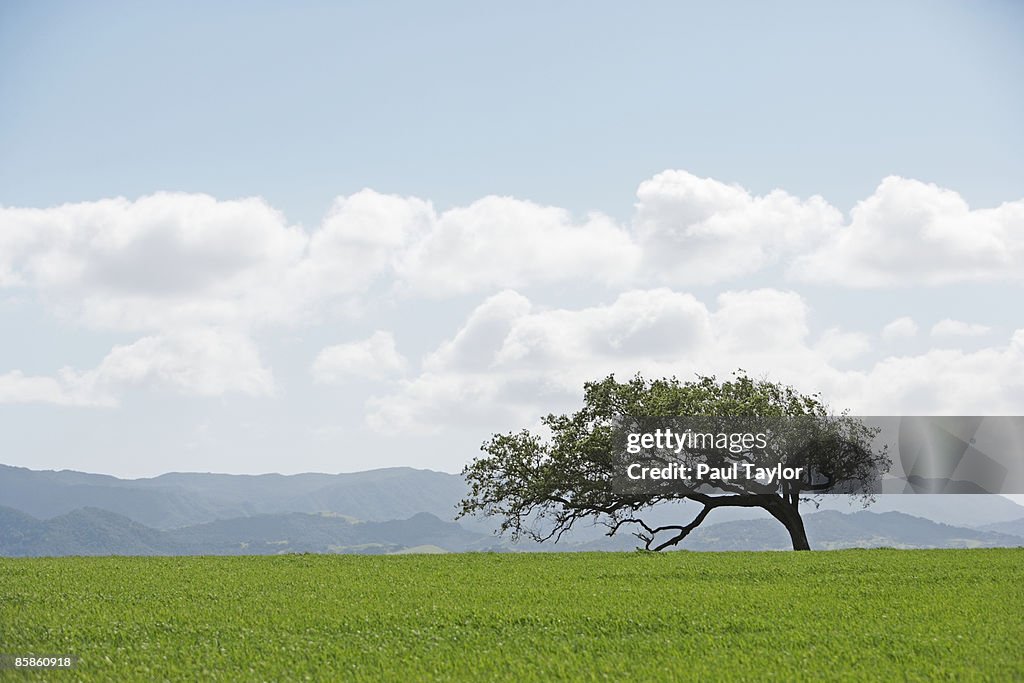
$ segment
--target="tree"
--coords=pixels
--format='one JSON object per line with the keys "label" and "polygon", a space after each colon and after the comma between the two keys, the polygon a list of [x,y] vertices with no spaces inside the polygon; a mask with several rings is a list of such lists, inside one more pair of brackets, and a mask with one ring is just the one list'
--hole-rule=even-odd
{"label": "tree", "polygon": [[[590,518],[608,526],[608,536],[629,527],[648,550],[661,550],[677,545],[718,507],[760,507],[788,529],[794,550],[810,550],[798,505],[826,491],[855,494],[866,504],[888,465],[884,450],[876,453],[871,446],[875,431],[845,413],[833,416],[818,394],[806,395],[785,384],[753,379],[740,370],[727,382],[705,375],[684,383],[675,378],[647,380],[639,375],[622,384],[612,376],[584,385],[584,406],[573,414],[549,415],[541,421],[550,434],[545,437],[526,430],[495,435],[480,448],[484,452],[462,471],[471,489],[460,505],[460,516],[479,514],[500,519],[499,533],[540,541],[557,540],[578,521]],[[771,448],[726,455],[730,461],[757,462],[768,460],[803,467],[800,479],[771,482],[721,480],[635,492],[615,485],[622,472],[619,440],[623,423],[636,424],[685,415],[775,421],[776,426]],[[685,524],[657,525],[643,521],[655,505],[674,500],[691,500],[703,505],[699,513]],[[722,451],[696,450],[686,455],[709,464],[722,464]]]}

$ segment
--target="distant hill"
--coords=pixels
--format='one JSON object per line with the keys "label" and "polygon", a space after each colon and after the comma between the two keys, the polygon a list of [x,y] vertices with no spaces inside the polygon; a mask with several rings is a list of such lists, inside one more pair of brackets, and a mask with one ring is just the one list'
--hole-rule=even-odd
{"label": "distant hill", "polygon": [[[110,511],[157,529],[172,529],[219,520],[262,514],[331,512],[373,522],[407,518],[423,511],[449,522],[454,519],[456,505],[466,492],[466,485],[460,475],[409,468],[388,468],[348,474],[244,475],[201,473],[171,473],[151,478],[129,479],[71,471],[43,471],[0,465],[0,504],[41,519],[52,518],[87,506]],[[1024,507],[998,495],[881,495],[869,509],[874,512],[895,511],[955,526],[978,526],[1024,519]],[[748,508],[722,508],[715,511],[708,522],[767,518],[767,512]],[[806,513],[822,510],[855,512],[863,508],[844,496],[822,496],[820,508],[805,506]],[[655,520],[676,521],[682,509],[692,516],[700,510],[698,504],[666,505],[652,513]],[[488,531],[492,525],[480,520],[462,520],[463,526],[479,531]],[[582,540],[600,539],[602,531],[582,529],[573,535]]]}
{"label": "distant hill", "polygon": [[[1024,507],[1002,496],[979,494],[886,494],[876,496],[875,500],[867,509],[874,513],[899,512],[950,525],[972,527],[993,523],[1015,520],[1024,517]],[[834,510],[842,512],[854,512],[864,509],[860,504],[850,500],[847,496],[827,495],[821,497],[820,510]]]}
{"label": "distant hill", "polygon": [[384,521],[426,512],[446,520],[454,519],[456,504],[465,493],[465,484],[459,475],[409,468],[389,468],[349,474],[241,475],[198,473],[171,473],[152,478],[129,480],[72,471],[43,471],[0,465],[0,504],[40,518],[51,518],[83,507],[92,507],[120,514],[142,524],[159,529],[170,529],[223,519],[262,514],[289,512],[334,512],[369,521]]}
{"label": "distant hill", "polygon": [[0,556],[20,556],[109,555],[113,554],[132,555],[166,554],[162,533],[117,514],[95,508],[84,508],[47,520],[39,520],[10,508],[0,507]]}
{"label": "distant hill", "polygon": [[[1024,545],[1024,539],[1007,534],[947,525],[897,512],[878,513],[863,511],[845,514],[837,511],[825,511],[804,515],[805,525],[812,548],[823,550],[860,547],[933,548],[1014,547]],[[725,522],[699,527],[681,547],[693,550],[783,550],[792,548],[787,532],[777,521],[760,519]]]}
{"label": "distant hill", "polygon": [[982,525],[978,527],[981,530],[1013,535],[1024,538],[1024,517],[1019,519]]}
{"label": "distant hill", "polygon": [[[860,500],[843,495],[824,495],[819,497],[817,507],[812,503],[804,503],[800,508],[805,515],[828,510],[850,513],[866,510],[876,513],[897,512],[954,526],[977,527],[987,524],[1012,521],[1024,518],[1024,507],[1002,496],[977,494],[886,494],[876,496],[874,501],[866,509]],[[714,510],[705,524],[744,519],[771,519],[767,512],[759,508],[732,508],[725,507]],[[701,504],[688,502],[683,504],[675,503],[655,512],[654,519],[659,523],[676,523],[688,515],[692,518],[701,510]],[[681,517],[679,510],[688,510]]]}
{"label": "distant hill", "polygon": [[217,521],[166,531],[149,528],[118,514],[94,508],[84,508],[47,520],[40,520],[14,510],[0,507],[0,556],[124,555],[203,555],[276,554],[284,552],[343,553],[386,553],[410,551],[427,546],[442,552],[464,551],[482,547],[488,539],[484,535],[467,530],[452,522],[446,522],[428,513],[420,513],[407,519],[382,522],[357,522],[345,517],[299,513],[261,515]]}
{"label": "distant hill", "polygon": [[[609,540],[602,526],[579,525],[557,545],[521,541],[516,544],[491,536],[494,520],[464,519],[453,525],[457,502],[466,494],[466,484],[459,475],[409,468],[388,468],[348,474],[248,475],[176,473],[135,480],[71,471],[43,471],[0,465],[0,554],[129,554],[317,552],[389,552],[430,545],[447,551],[472,549],[521,550],[631,549],[636,542],[628,533]],[[925,547],[960,547],[993,543],[1007,545],[1024,535],[1024,508],[1001,496],[987,495],[879,495],[867,518],[858,516],[862,508],[844,496],[822,496],[820,507],[803,506],[813,548],[882,545]],[[687,542],[689,548],[714,549],[789,547],[784,528],[761,509],[718,508]],[[662,504],[644,516],[656,525],[691,520],[700,510],[698,503]],[[960,528],[954,535],[919,521]],[[435,522],[452,526],[430,528]]]}
{"label": "distant hill", "polygon": [[[126,555],[201,555],[276,554],[289,552],[377,554],[415,552],[458,552],[479,550],[522,551],[631,550],[637,541],[627,534],[551,544],[510,544],[423,512],[406,519],[381,522],[358,522],[342,516],[300,513],[269,514],[215,521],[173,530],[155,530],[117,514],[88,507],[44,521],[8,508],[0,508],[0,556]],[[1024,546],[1023,537],[989,531],[948,526],[900,513],[859,512],[851,514],[828,511],[807,515],[805,521],[812,547],[823,550],[856,547],[951,548]],[[783,527],[773,520],[731,520],[699,528],[678,549],[695,550],[788,550],[791,544]]]}
{"label": "distant hill", "polygon": [[137,485],[131,480],[123,480],[103,475],[95,475],[69,471],[39,471],[0,465],[0,505],[17,509],[39,518],[50,518],[84,507],[93,507],[123,515],[143,524],[160,528],[169,528],[244,512],[178,487],[152,488]]}
{"label": "distant hill", "polygon": [[423,545],[433,545],[450,552],[470,550],[486,537],[464,529],[456,523],[444,521],[428,513],[419,513],[407,519],[378,522],[360,522],[337,516],[301,513],[281,513],[217,521],[165,532],[170,548],[190,554],[270,554],[282,552],[348,553],[353,552],[383,553],[400,551]]}

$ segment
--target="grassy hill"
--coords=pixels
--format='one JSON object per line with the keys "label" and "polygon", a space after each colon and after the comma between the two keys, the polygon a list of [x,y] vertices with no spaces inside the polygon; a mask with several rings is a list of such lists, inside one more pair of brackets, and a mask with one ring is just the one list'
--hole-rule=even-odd
{"label": "grassy hill", "polygon": [[44,680],[397,680],[794,680],[1022,680],[1024,673],[1019,641],[1024,630],[1024,550],[854,550],[829,553],[596,553],[242,557],[1,559],[0,568],[0,639],[6,653],[73,654],[81,658],[74,673],[39,677]]}

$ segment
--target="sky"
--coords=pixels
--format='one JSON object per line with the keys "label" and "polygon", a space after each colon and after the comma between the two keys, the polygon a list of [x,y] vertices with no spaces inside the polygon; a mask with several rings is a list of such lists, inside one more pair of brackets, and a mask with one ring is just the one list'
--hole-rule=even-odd
{"label": "sky", "polygon": [[822,394],[834,408],[865,414],[1024,414],[1024,106],[1024,7],[1014,2],[698,3],[83,3],[7,1],[0,9],[0,462],[40,469],[68,468],[137,478],[170,471],[341,472],[400,465],[458,472],[492,433],[537,426],[540,416],[578,407],[583,382],[605,376],[727,374],[738,368]]}

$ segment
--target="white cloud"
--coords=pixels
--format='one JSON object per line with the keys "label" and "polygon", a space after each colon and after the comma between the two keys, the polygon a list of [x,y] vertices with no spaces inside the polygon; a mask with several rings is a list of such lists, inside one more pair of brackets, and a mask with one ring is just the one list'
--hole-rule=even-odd
{"label": "white cloud", "polygon": [[933,326],[930,332],[932,336],[951,336],[972,337],[983,336],[987,334],[991,331],[990,327],[980,324],[974,324],[947,318],[940,321]]}
{"label": "white cloud", "polygon": [[354,377],[373,379],[382,379],[399,375],[405,370],[408,361],[397,351],[393,335],[389,332],[377,331],[368,338],[361,341],[331,346],[321,350],[315,359],[311,369],[315,381],[322,383],[340,383],[349,378]]}
{"label": "white cloud", "polygon": [[150,331],[202,326],[249,328],[271,324],[290,324],[316,315],[342,298],[364,291],[378,276],[393,274],[395,260],[416,236],[423,236],[435,219],[429,202],[365,191],[337,199],[321,225],[311,233],[287,224],[285,217],[261,199],[219,200],[202,194],[158,193],[132,201],[120,198],[34,209],[0,207],[0,286],[33,288],[47,304],[66,317],[90,328],[132,331]]}
{"label": "white cloud", "polygon": [[493,424],[493,416],[505,416],[511,423],[535,419],[541,412],[570,405],[585,381],[614,373],[624,377],[637,373],[690,377],[696,372],[727,372],[738,364],[755,371],[766,355],[788,351],[806,335],[805,305],[798,295],[770,290],[723,294],[714,314],[692,295],[664,289],[626,291],[609,304],[579,309],[537,309],[521,294],[509,290],[489,298],[474,310],[453,337],[424,359],[421,375],[402,382],[397,392],[371,400],[369,422],[380,430],[431,431],[441,426],[473,422]]}
{"label": "white cloud", "polygon": [[98,405],[109,404],[109,400],[104,401],[85,392],[75,386],[74,377],[64,377],[58,378],[43,376],[25,376],[21,371],[12,371],[0,376],[0,404],[25,403],[43,403],[57,405]]}
{"label": "white cloud", "polygon": [[758,271],[794,254],[814,247],[842,223],[842,214],[818,195],[803,201],[779,189],[762,196],[754,196],[741,187],[706,178],[700,178],[684,171],[674,170],[660,173],[639,185],[634,223],[636,238],[643,249],[643,271],[637,276],[671,284],[704,284],[723,281]]}
{"label": "white cloud", "polygon": [[[586,284],[610,293],[627,291],[612,304],[580,310],[540,309],[510,290],[480,307],[461,332],[427,358],[423,370],[442,377],[480,367],[501,372],[535,362],[554,362],[544,382],[561,386],[578,379],[584,367],[609,367],[638,359],[651,363],[674,359],[717,367],[715,359],[732,354],[733,363],[776,364],[804,353],[842,363],[865,353],[867,336],[836,329],[809,341],[805,305],[797,294],[772,290],[721,295],[714,313],[672,291],[640,288],[723,282],[777,266],[792,278],[857,287],[943,284],[968,281],[1020,282],[1024,273],[1024,200],[973,211],[955,191],[892,176],[852,210],[849,220],[819,196],[801,200],[779,189],[757,197],[744,188],[680,171],[665,171],[639,184],[634,217],[622,225],[599,213],[577,218],[564,209],[495,195],[438,213],[429,201],[365,190],[336,200],[320,226],[307,232],[260,199],[219,200],[203,194],[158,193],[133,200],[117,198],[40,209],[0,207],[0,286],[82,328],[132,334],[139,342],[111,350],[110,364],[129,348],[148,357],[145,383],[202,394],[232,391],[265,395],[272,384],[253,340],[259,329],[314,323],[345,311],[370,309],[367,292],[398,294],[397,301],[539,287],[556,297],[560,284]],[[31,377],[11,371],[3,376],[3,396],[71,403],[99,400],[88,386],[76,388],[68,377]],[[187,336],[205,334],[251,352],[241,376],[230,358],[212,359],[180,341]],[[400,362],[382,347],[370,353],[374,376],[393,376]],[[934,335],[982,335],[983,328],[944,320],[932,330]],[[916,334],[916,323],[901,318],[883,328],[885,340]],[[328,355],[319,361],[322,376],[352,374],[346,359],[329,371]],[[102,401],[131,382],[110,382]],[[358,350],[344,344],[334,350],[341,360]],[[88,384],[90,372],[68,371]]]}
{"label": "white cloud", "polygon": [[916,336],[919,328],[916,322],[911,317],[903,316],[892,321],[884,326],[881,333],[884,340],[891,341],[903,338],[910,338]]}
{"label": "white cloud", "polygon": [[647,367],[657,367],[706,344],[709,327],[708,312],[693,296],[664,289],[623,293],[610,305],[576,310],[535,310],[529,300],[514,291],[504,291],[487,299],[473,311],[453,337],[424,359],[422,374],[402,382],[397,393],[371,400],[370,424],[381,431],[432,431],[452,423],[492,425],[494,415],[502,415],[512,422],[534,418],[539,405],[558,406],[577,393],[583,381],[608,372],[631,373]]}
{"label": "white cloud", "polygon": [[248,337],[224,330],[199,329],[144,337],[131,344],[115,346],[95,369],[80,371],[65,367],[53,376],[26,376],[16,371],[0,376],[0,403],[48,403],[62,405],[111,406],[117,404],[122,392],[134,389],[154,389],[195,396],[215,396],[227,393],[261,396],[273,395],[275,388],[272,372],[263,365],[258,350]]}
{"label": "white cloud", "polygon": [[124,330],[172,329],[183,324],[238,324],[280,315],[279,286],[291,267],[302,257],[306,239],[300,229],[286,226],[283,216],[259,199],[220,201],[205,195],[159,193],[131,201],[122,198],[64,205],[48,209],[0,208],[0,271],[6,284],[33,287],[46,302],[64,315],[90,327]]}
{"label": "white cloud", "polygon": [[635,214],[625,227],[596,212],[576,221],[567,210],[495,195],[439,213],[427,201],[366,190],[336,200],[320,226],[311,232],[287,224],[285,217],[261,199],[218,200],[203,194],[159,193],[132,200],[118,198],[39,209],[0,207],[0,286],[33,288],[47,305],[87,327],[145,332],[203,325],[245,327],[313,320],[379,281],[392,284],[407,297],[442,296],[470,292],[584,282],[619,287],[722,282],[782,263],[797,280],[827,281],[855,287],[985,280],[1020,281],[1024,272],[1024,200],[972,211],[957,193],[916,181],[891,176],[854,208],[847,226],[841,213],[818,196],[803,201],[779,189],[758,197],[740,187],[678,171],[665,171],[639,184]]}
{"label": "white cloud", "polygon": [[263,365],[252,335],[258,327],[289,325],[318,318],[324,309],[344,305],[344,297],[355,295],[392,267],[393,253],[431,213],[430,204],[364,191],[337,201],[320,228],[311,235],[287,223],[282,215],[260,199],[220,201],[203,194],[159,193],[131,201],[122,198],[63,205],[47,209],[0,208],[0,286],[31,289],[37,299],[64,319],[85,328],[147,334],[134,343],[114,347],[98,367],[89,371],[66,370],[58,377],[28,377],[18,373],[4,374],[2,400],[72,404],[111,404],[128,388],[145,385],[198,396],[237,392],[256,396],[273,394],[273,376]]}
{"label": "white cloud", "polygon": [[379,277],[393,277],[396,262],[414,240],[423,239],[436,223],[436,215],[430,202],[419,199],[380,194],[371,190],[363,190],[351,196],[337,198],[320,227],[310,236],[308,255],[299,266],[296,275],[304,300],[322,301],[338,295],[359,291]]}
{"label": "white cloud", "polygon": [[1008,344],[969,352],[952,349],[934,349],[919,355],[887,358],[865,372],[848,373],[823,390],[832,394],[835,401],[863,414],[1019,415],[1024,408],[1024,328],[1014,333]]}
{"label": "white cloud", "polygon": [[867,414],[970,412],[989,414],[1024,409],[1024,330],[1018,331],[1009,345],[969,352],[934,349],[918,356],[889,357],[863,370],[837,367],[871,349],[868,335],[831,328],[813,340],[809,331],[807,304],[795,293],[768,289],[722,293],[713,311],[688,294],[658,289],[626,292],[607,305],[578,309],[538,309],[516,292],[504,292],[484,301],[449,340],[425,358],[421,374],[401,382],[396,391],[369,400],[367,420],[377,430],[423,432],[452,428],[514,429],[533,424],[541,414],[576,408],[583,383],[609,374],[692,377],[695,373],[725,375],[737,368],[790,383],[807,392],[821,391],[836,409],[848,408]]}
{"label": "white cloud", "polygon": [[863,355],[871,349],[871,344],[869,336],[863,333],[853,332],[846,332],[834,327],[824,331],[814,348],[823,357],[833,361],[850,361]]}
{"label": "white cloud", "polygon": [[106,356],[98,368],[85,376],[98,387],[115,386],[151,386],[166,387],[180,393],[204,396],[214,396],[226,393],[238,393],[255,396],[274,394],[274,381],[271,371],[264,366],[255,344],[246,336],[227,330],[196,329],[157,336],[145,337],[127,346],[117,346]]}
{"label": "white cloud", "polygon": [[632,278],[640,257],[639,249],[627,232],[605,216],[594,213],[577,223],[565,209],[543,206],[509,197],[488,196],[465,207],[455,208],[436,216],[429,231],[400,257],[397,276],[407,292],[437,296],[491,289],[524,287],[579,280],[604,283],[623,283]]}
{"label": "white cloud", "polygon": [[465,323],[450,340],[446,341],[424,360],[424,366],[428,371],[452,368],[473,371],[484,371],[493,366],[495,355],[511,332],[515,322],[530,313],[532,306],[527,298],[511,290],[507,290],[490,297],[474,309]]}
{"label": "white cloud", "polygon": [[992,209],[971,209],[957,192],[914,180],[891,176],[884,180],[870,197],[858,203],[852,211],[850,223],[834,233],[821,248],[808,250],[797,258],[789,270],[790,275],[799,280],[834,283],[851,287],[878,287],[908,285],[939,285],[960,282],[1021,282],[1024,278],[1024,200],[1008,202]]}
{"label": "white cloud", "polygon": [[716,334],[716,347],[720,352],[735,353],[774,353],[791,349],[803,343],[808,335],[807,305],[797,293],[766,289],[751,291],[726,292],[718,296],[719,307],[712,319]]}

